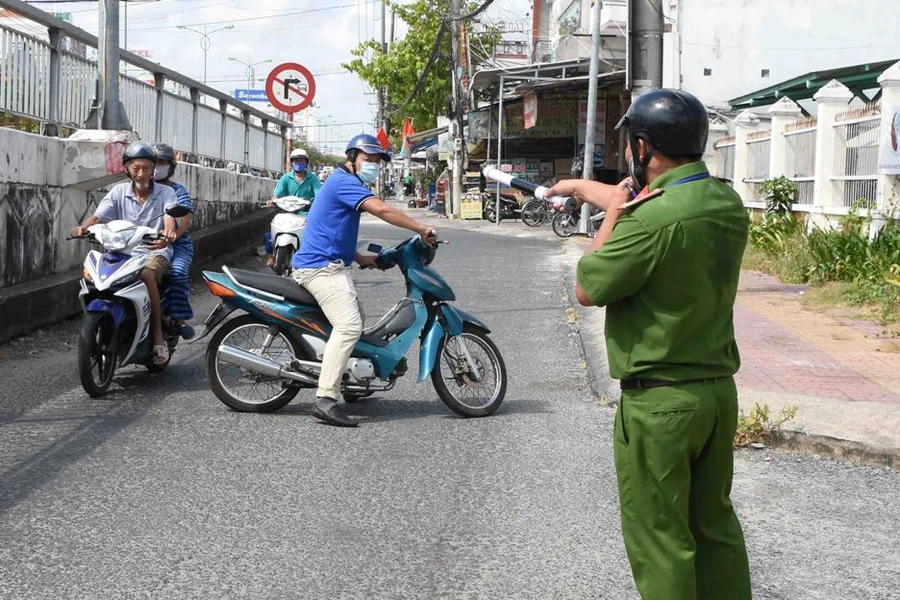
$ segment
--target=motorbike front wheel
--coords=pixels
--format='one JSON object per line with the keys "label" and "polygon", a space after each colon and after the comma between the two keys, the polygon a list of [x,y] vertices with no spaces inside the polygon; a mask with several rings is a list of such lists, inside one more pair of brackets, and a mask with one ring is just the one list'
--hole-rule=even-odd
{"label": "motorbike front wheel", "polygon": [[490,415],[500,406],[504,399],[507,386],[507,376],[505,366],[499,350],[484,331],[466,322],[462,334],[458,336],[445,336],[440,345],[436,362],[431,375],[432,382],[440,398],[452,410],[463,417],[481,417]]}
{"label": "motorbike front wheel", "polygon": [[578,228],[578,218],[574,214],[566,213],[557,213],[554,217],[551,223],[552,228],[555,234],[563,238],[567,238],[574,235]]}
{"label": "motorbike front wheel", "polygon": [[211,388],[218,399],[234,410],[241,412],[273,412],[287,405],[298,393],[299,387],[282,378],[272,377],[223,360],[219,355],[221,346],[229,346],[267,358],[283,365],[290,363],[294,358],[305,358],[299,344],[283,332],[249,315],[244,315],[226,322],[212,337],[206,350],[206,366]]}
{"label": "motorbike front wheel", "polygon": [[113,342],[115,328],[112,317],[109,313],[90,312],[86,314],[78,342],[78,372],[84,390],[92,397],[98,397],[107,392],[111,384],[116,368],[116,351]]}
{"label": "motorbike front wheel", "polygon": [[533,199],[526,203],[522,208],[521,215],[521,219],[525,225],[532,227],[537,227],[541,225],[545,222],[547,214],[546,204],[543,200]]}
{"label": "motorbike front wheel", "polygon": [[275,248],[274,259],[274,270],[277,275],[282,276],[286,275],[290,269],[293,252],[293,246],[279,246]]}

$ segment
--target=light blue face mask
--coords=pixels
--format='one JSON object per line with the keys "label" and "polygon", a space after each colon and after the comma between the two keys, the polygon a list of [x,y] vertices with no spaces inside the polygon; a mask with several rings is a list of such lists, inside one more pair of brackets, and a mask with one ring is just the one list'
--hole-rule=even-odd
{"label": "light blue face mask", "polygon": [[307,163],[303,162],[292,162],[292,168],[295,173],[301,173],[306,171],[308,167]]}
{"label": "light blue face mask", "polygon": [[380,170],[380,165],[366,161],[358,171],[357,174],[364,183],[370,184],[376,181]]}

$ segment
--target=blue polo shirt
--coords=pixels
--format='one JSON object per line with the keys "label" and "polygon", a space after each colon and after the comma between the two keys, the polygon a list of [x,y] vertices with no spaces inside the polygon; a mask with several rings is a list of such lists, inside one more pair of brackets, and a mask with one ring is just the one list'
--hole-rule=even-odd
{"label": "blue polo shirt", "polygon": [[280,198],[287,196],[294,196],[311,201],[315,199],[321,187],[320,181],[315,173],[307,172],[303,181],[298,183],[293,171],[283,174],[279,180],[273,192],[273,196]]}
{"label": "blue polo shirt", "polygon": [[349,265],[354,261],[358,239],[360,219],[360,210],[364,202],[374,196],[358,177],[341,165],[325,182],[310,209],[300,247],[293,257],[292,264],[293,269],[320,268],[340,260],[345,265]]}
{"label": "blue polo shirt", "polygon": [[[168,184],[175,193],[176,195],[176,200],[178,204],[187,208],[193,213],[194,209],[190,195],[186,188],[182,185],[173,181]],[[173,247],[192,246],[192,240],[190,235],[190,231],[187,231],[173,243]]]}

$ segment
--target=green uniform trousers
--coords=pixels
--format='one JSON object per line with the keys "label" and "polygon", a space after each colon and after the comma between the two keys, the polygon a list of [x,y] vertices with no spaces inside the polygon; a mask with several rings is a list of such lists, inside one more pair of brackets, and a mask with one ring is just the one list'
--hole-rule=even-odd
{"label": "green uniform trousers", "polygon": [[614,449],[624,542],[637,587],[644,600],[746,600],[751,598],[749,567],[742,530],[730,500],[733,474],[733,440],[737,419],[737,391],[732,377],[671,386],[623,391],[616,415]]}

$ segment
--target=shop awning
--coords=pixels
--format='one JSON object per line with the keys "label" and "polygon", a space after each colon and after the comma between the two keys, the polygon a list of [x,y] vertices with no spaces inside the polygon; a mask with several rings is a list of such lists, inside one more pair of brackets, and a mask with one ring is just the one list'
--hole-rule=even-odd
{"label": "shop awning", "polygon": [[512,83],[532,79],[558,79],[563,80],[588,74],[590,63],[589,57],[571,60],[524,65],[517,67],[498,69],[478,70],[472,78],[470,85],[470,91],[498,85],[502,78],[504,82]]}
{"label": "shop awning", "polygon": [[446,133],[448,130],[448,126],[443,126],[413,134],[408,137],[407,140],[414,148],[419,145],[425,142],[433,139],[437,143],[436,141],[439,135]]}
{"label": "shop awning", "polygon": [[871,101],[863,94],[863,90],[879,88],[877,78],[887,69],[897,63],[899,59],[868,63],[820,71],[815,71],[733,99],[728,102],[733,111],[770,105],[785,97],[795,101],[811,99],[821,88],[832,80],[836,80],[846,86],[858,97],[865,102]]}

